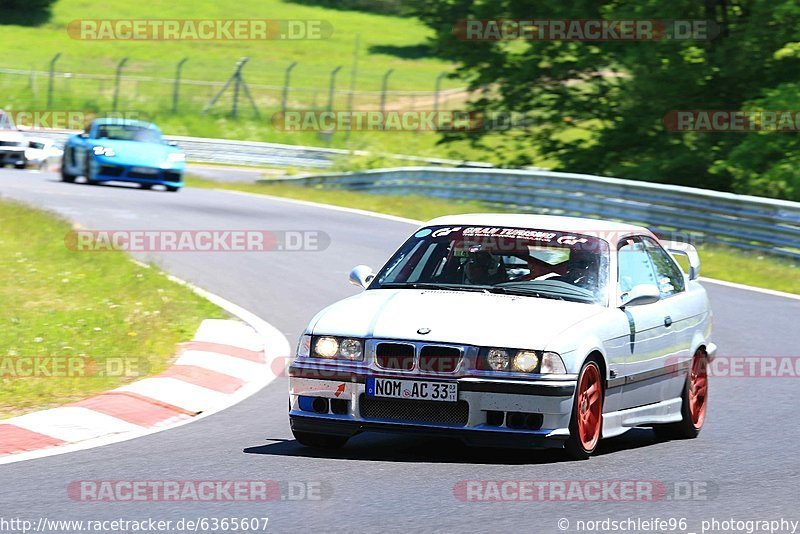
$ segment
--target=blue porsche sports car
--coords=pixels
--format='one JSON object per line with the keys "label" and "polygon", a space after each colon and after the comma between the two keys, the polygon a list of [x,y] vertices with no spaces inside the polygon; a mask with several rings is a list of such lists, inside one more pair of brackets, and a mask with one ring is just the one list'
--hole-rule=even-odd
{"label": "blue porsche sports car", "polygon": [[176,191],[183,186],[183,174],[185,167],[185,155],[175,145],[165,141],[159,128],[151,123],[126,119],[105,118],[93,120],[85,131],[69,138],[65,147],[62,165],[62,181],[74,182],[77,177],[84,176],[89,184],[112,181],[135,182],[148,189],[155,185],[162,185],[169,191]]}

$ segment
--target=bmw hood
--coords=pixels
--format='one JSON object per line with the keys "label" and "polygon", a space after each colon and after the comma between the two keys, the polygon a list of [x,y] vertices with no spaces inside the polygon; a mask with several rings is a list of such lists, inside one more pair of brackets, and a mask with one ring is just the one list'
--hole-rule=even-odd
{"label": "bmw hood", "polygon": [[168,154],[179,152],[176,148],[168,145],[135,141],[101,139],[93,141],[93,146],[101,146],[106,148],[110,148],[115,152],[115,156],[109,158],[105,156],[103,159],[113,162],[117,162],[129,165],[136,165],[152,167],[158,167],[167,160]]}
{"label": "bmw hood", "polygon": [[[543,349],[558,334],[574,324],[605,311],[603,306],[523,296],[502,295],[472,292],[401,289],[377,289],[367,291],[336,303],[321,311],[311,323],[311,333],[317,335],[338,335],[365,338],[420,340],[435,342],[516,348]],[[417,333],[421,329],[430,329],[428,334]]]}

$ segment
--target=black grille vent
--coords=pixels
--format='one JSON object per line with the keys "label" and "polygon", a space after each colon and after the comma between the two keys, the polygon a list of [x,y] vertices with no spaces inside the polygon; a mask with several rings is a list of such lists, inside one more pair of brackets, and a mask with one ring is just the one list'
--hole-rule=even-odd
{"label": "black grille vent", "polygon": [[461,400],[457,402],[448,402],[374,398],[361,394],[360,399],[360,416],[365,419],[391,422],[422,423],[462,427],[467,424],[469,415],[469,406],[468,402]]}
{"label": "black grille vent", "polygon": [[461,360],[462,354],[458,348],[429,345],[422,348],[420,354],[419,366],[421,371],[428,373],[453,373],[457,368]]}
{"label": "black grille vent", "polygon": [[378,343],[376,350],[376,361],[378,366],[386,369],[409,370],[413,369],[415,357],[415,351],[412,345],[396,343]]}

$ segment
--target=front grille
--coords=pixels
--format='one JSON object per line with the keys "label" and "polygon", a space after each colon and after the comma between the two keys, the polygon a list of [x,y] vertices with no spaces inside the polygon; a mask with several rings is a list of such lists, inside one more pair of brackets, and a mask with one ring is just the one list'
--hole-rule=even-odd
{"label": "front grille", "polygon": [[0,146],[15,147],[19,147],[23,146],[23,142],[9,141],[0,141]]}
{"label": "front grille", "polygon": [[391,422],[422,423],[464,427],[467,423],[469,415],[469,405],[467,401],[461,400],[454,403],[448,402],[374,398],[361,394],[360,399],[360,414],[363,419]]}
{"label": "front grille", "polygon": [[142,179],[158,180],[160,177],[160,172],[153,173],[139,172],[131,170],[127,172],[127,176],[131,178]]}
{"label": "front grille", "polygon": [[376,348],[376,364],[384,369],[410,370],[414,367],[415,353],[414,346],[406,344],[396,343],[379,343]]}
{"label": "front grille", "polygon": [[462,354],[460,349],[453,347],[446,347],[431,345],[423,347],[420,352],[419,367],[421,371],[433,373],[453,373],[457,368],[461,360]]}
{"label": "front grille", "polygon": [[123,168],[118,166],[106,165],[101,165],[99,169],[99,175],[118,177],[123,174]]}

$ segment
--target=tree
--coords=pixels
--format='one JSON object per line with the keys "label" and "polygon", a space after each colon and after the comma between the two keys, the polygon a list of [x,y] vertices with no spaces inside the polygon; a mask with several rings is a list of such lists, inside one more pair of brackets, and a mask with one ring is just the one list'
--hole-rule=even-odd
{"label": "tree", "polygon": [[[800,58],[791,44],[800,40],[800,5],[794,0],[649,0],[565,2],[550,0],[533,3],[516,0],[426,2],[413,0],[414,12],[436,32],[433,44],[441,55],[457,60],[457,74],[467,80],[473,89],[485,88],[473,105],[475,109],[520,112],[535,118],[534,125],[505,133],[507,142],[499,150],[507,165],[538,163],[519,150],[533,148],[561,169],[726,190],[746,189],[754,183],[751,174],[764,168],[764,161],[755,166],[745,160],[756,146],[766,142],[774,155],[786,150],[788,133],[775,133],[765,141],[755,141],[768,134],[750,133],[672,133],[665,126],[664,117],[673,110],[741,110],[781,86],[789,109],[800,109],[800,96],[785,85],[800,81]],[[458,21],[473,19],[611,19],[710,20],[720,33],[709,40],[595,41],[464,41],[452,30]],[[478,145],[486,134],[445,134],[443,142],[467,136]],[[759,188],[784,196],[790,187]],[[782,174],[782,165],[768,165],[774,174]],[[734,154],[737,160],[724,164]]]}

